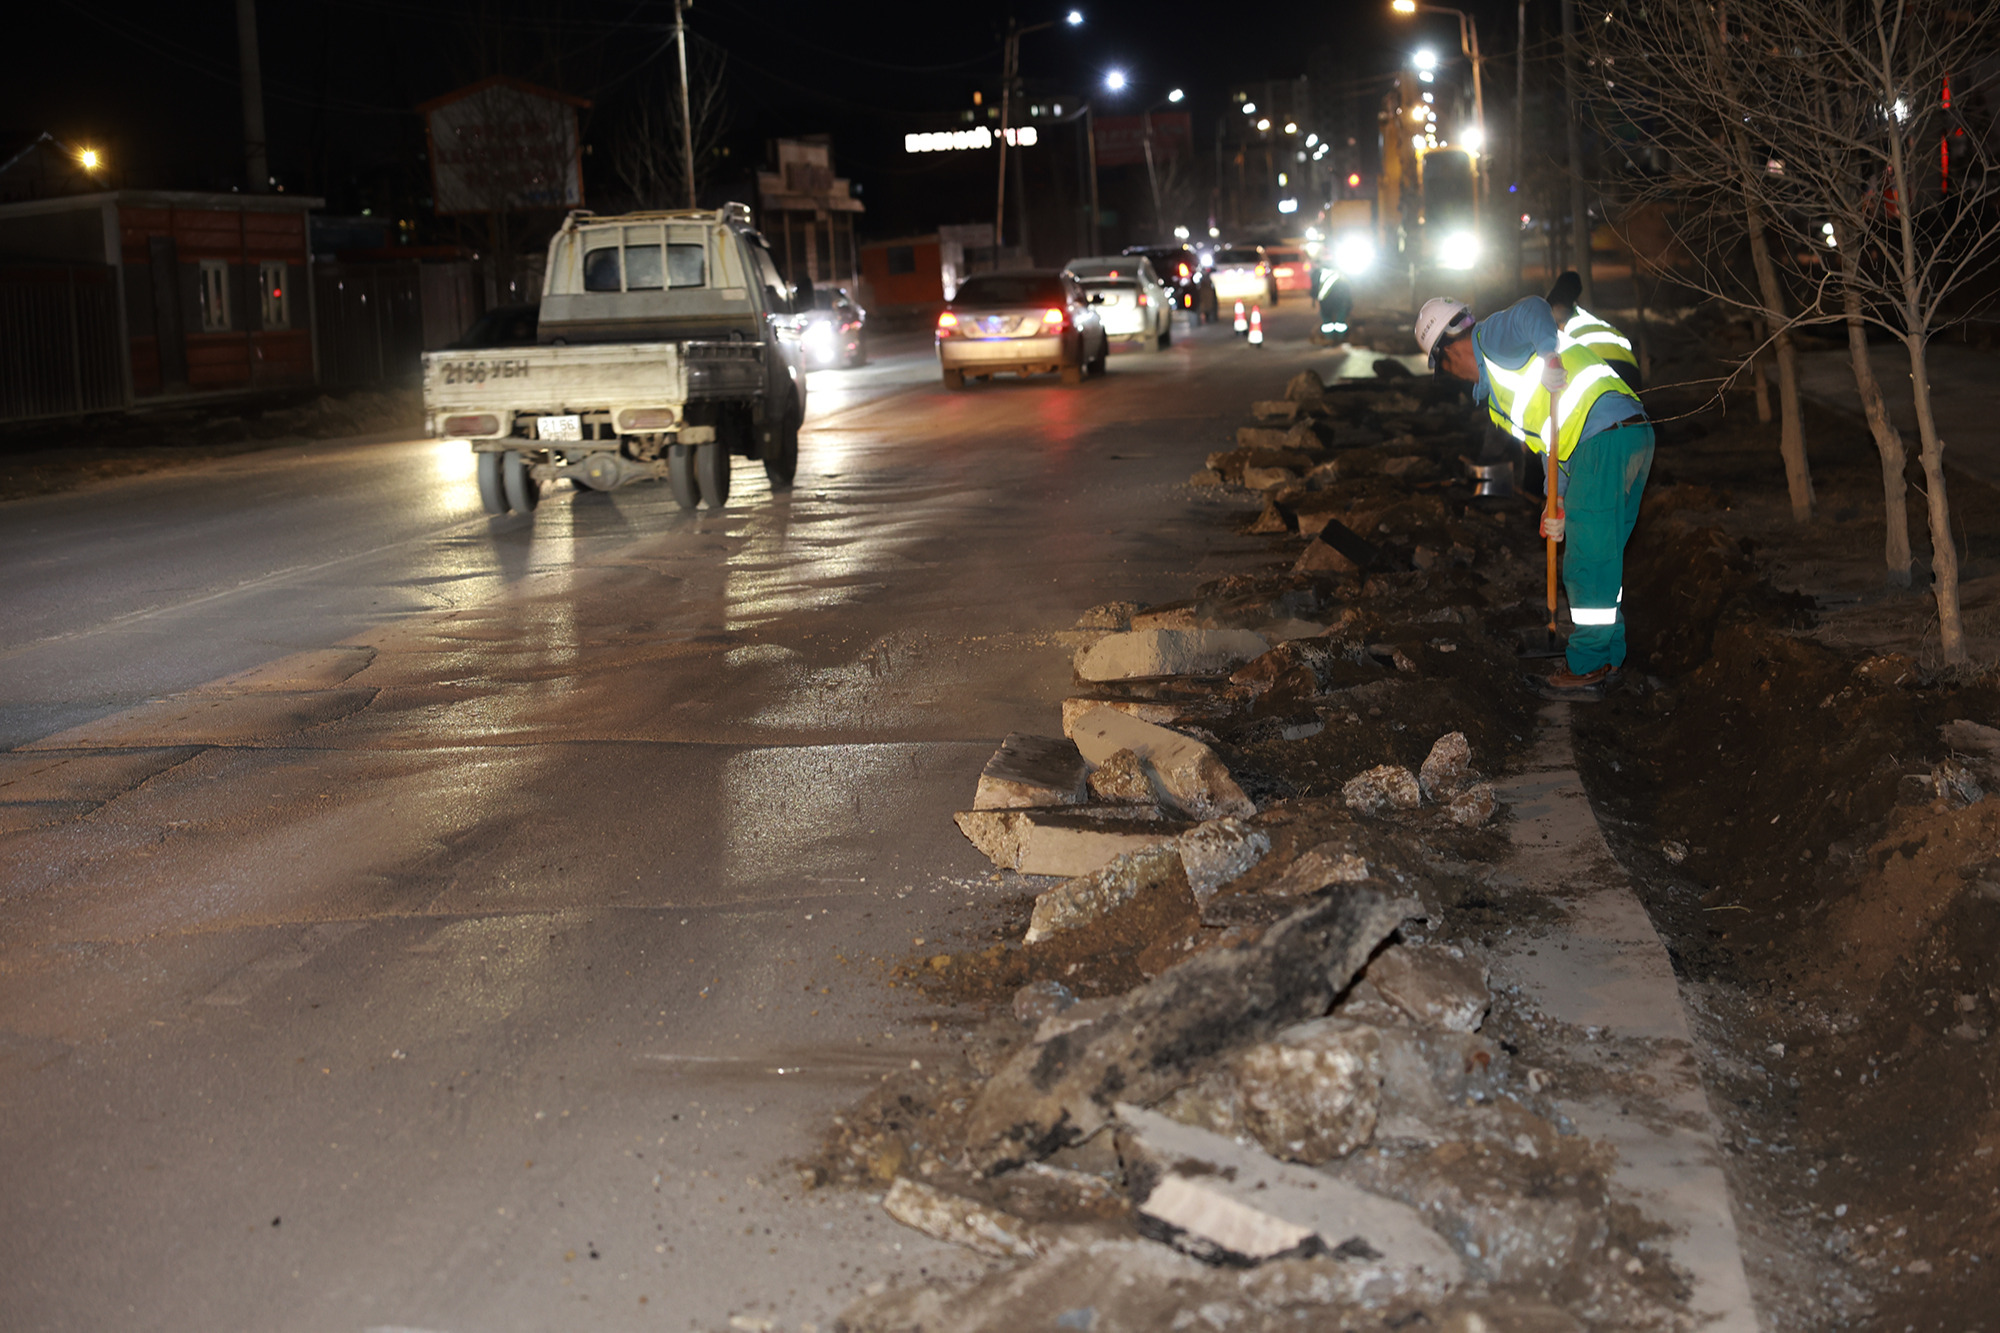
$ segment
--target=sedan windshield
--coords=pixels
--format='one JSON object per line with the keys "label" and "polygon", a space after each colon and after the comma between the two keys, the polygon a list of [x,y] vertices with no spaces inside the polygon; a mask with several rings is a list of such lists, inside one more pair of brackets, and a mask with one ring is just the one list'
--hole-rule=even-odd
{"label": "sedan windshield", "polygon": [[1053,275],[1029,274],[988,274],[971,277],[958,288],[952,304],[979,306],[1014,306],[1059,304],[1065,300],[1065,293],[1060,281]]}
{"label": "sedan windshield", "polygon": [[1255,250],[1241,249],[1226,249],[1215,253],[1213,262],[1217,266],[1228,264],[1256,264],[1263,261],[1263,257]]}

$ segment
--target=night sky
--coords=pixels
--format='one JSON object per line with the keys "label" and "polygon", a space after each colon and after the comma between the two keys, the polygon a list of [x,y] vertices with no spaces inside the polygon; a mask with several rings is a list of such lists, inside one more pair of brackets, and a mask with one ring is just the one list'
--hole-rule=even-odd
{"label": "night sky", "polygon": [[[508,72],[594,101],[583,135],[596,151],[617,131],[620,106],[673,90],[672,4],[659,0],[284,0],[263,0],[259,13],[272,168],[288,191],[325,196],[332,212],[411,212],[424,183],[422,123],[412,106],[489,73]],[[900,152],[901,134],[969,103],[972,89],[998,84],[1004,5],[803,3],[799,0],[699,0],[690,13],[690,33],[728,53],[732,161],[755,166],[772,136],[831,132],[839,170],[885,203],[915,166]],[[145,5],[106,0],[46,0],[15,19],[15,57],[0,100],[0,127],[15,145],[43,129],[106,152],[117,184],[156,188],[232,189],[242,175],[234,6],[227,0]],[[1184,86],[1202,143],[1238,82],[1303,75],[1316,58],[1359,82],[1393,69],[1422,37],[1444,52],[1456,47],[1456,25],[1446,15],[1394,18],[1386,1],[1270,0],[1252,5],[1083,0],[1084,27],[1056,26],[1023,38],[1022,74],[1050,92],[1097,87],[1104,69],[1123,68],[1132,80],[1127,110]],[[1473,4],[1489,56],[1512,51],[1514,6]],[[1066,6],[1036,2],[1013,7],[1022,25],[1060,17]],[[1098,93],[1100,112],[1117,110],[1116,100]]]}

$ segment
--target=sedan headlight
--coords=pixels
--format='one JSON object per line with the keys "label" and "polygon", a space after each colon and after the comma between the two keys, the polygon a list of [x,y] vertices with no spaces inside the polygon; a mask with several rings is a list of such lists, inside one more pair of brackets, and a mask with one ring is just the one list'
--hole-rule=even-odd
{"label": "sedan headlight", "polygon": [[1349,235],[1341,238],[1335,245],[1333,256],[1335,266],[1344,274],[1357,275],[1365,273],[1373,267],[1376,259],[1375,245],[1364,235]]}
{"label": "sedan headlight", "polygon": [[835,331],[829,321],[817,320],[809,323],[802,337],[803,346],[809,357],[815,360],[831,361],[835,354]]}
{"label": "sedan headlight", "polygon": [[1469,270],[1475,266],[1479,252],[1479,243],[1477,235],[1467,230],[1448,234],[1440,244],[1438,260],[1441,267],[1459,270]]}

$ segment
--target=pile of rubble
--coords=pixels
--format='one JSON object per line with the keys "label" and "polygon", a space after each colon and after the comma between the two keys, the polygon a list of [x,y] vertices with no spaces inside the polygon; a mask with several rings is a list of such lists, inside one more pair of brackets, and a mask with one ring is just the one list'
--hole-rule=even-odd
{"label": "pile of rubble", "polygon": [[881,1204],[901,1223],[993,1257],[990,1275],[967,1287],[910,1287],[867,1297],[842,1317],[848,1330],[1406,1328],[1531,1331],[1682,1327],[1685,1286],[1653,1243],[1659,1232],[1608,1193],[1609,1150],[1576,1133],[1549,1097],[1550,1038],[1512,994],[1491,989],[1480,938],[1496,921],[1485,878],[1506,848],[1490,783],[1531,735],[1534,709],[1506,638],[1535,615],[1529,528],[1446,478],[1469,439],[1462,410],[1384,386],[1329,389],[1305,375],[1239,435],[1237,449],[1211,457],[1207,484],[1262,489],[1268,501],[1256,526],[1296,548],[1269,574],[1221,579],[1170,605],[1096,607],[1057,734],[1008,736],[957,824],[998,868],[1057,879],[1036,893],[1019,936],[978,952],[912,960],[903,977],[953,1000],[993,1002],[953,1066],[898,1074],[835,1123],[811,1178],[884,1191]]}

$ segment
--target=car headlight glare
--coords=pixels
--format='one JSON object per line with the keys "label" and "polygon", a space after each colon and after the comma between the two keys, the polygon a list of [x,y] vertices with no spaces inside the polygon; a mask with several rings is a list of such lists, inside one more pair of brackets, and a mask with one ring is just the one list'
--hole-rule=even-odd
{"label": "car headlight glare", "polygon": [[1477,236],[1469,231],[1449,233],[1440,245],[1439,262],[1442,267],[1460,270],[1468,270],[1474,267],[1478,259],[1479,243]]}

